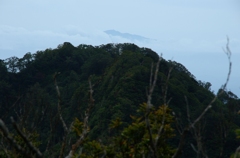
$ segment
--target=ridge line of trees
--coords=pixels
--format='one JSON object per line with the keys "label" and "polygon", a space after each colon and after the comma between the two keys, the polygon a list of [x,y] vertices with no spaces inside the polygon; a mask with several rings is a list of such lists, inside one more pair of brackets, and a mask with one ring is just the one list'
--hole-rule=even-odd
{"label": "ridge line of trees", "polygon": [[[196,157],[208,157],[209,155],[204,146],[209,142],[202,140],[203,136],[206,132],[212,136],[211,131],[206,131],[204,127],[206,123],[213,124],[208,117],[221,120],[219,127],[222,131],[219,157],[226,157],[223,152],[224,146],[227,142],[227,135],[239,128],[236,120],[238,111],[239,100],[234,94],[225,91],[231,72],[231,53],[228,40],[225,51],[229,62],[229,70],[226,81],[215,96],[209,90],[210,84],[196,81],[194,76],[182,65],[171,61],[167,62],[160,56],[148,49],[129,44],[111,45],[103,45],[96,48],[91,46],[81,45],[76,48],[69,43],[65,43],[54,50],[47,49],[43,52],[37,52],[34,56],[28,52],[21,60],[14,57],[1,62],[1,87],[9,91],[3,95],[0,107],[12,115],[11,122],[0,120],[1,149],[0,155],[4,157],[65,157],[106,157],[170,157],[174,158],[183,156],[189,143]],[[141,92],[146,82],[142,80],[149,82],[146,94],[147,102]],[[9,99],[16,93],[20,94],[16,102],[12,103]],[[196,99],[195,95],[199,94],[202,87],[206,93]],[[158,62],[150,68],[150,81],[147,67],[153,62]],[[221,105],[228,105],[229,113],[224,115],[222,111],[227,109]],[[177,104],[184,105],[186,109],[179,110]],[[52,98],[57,98],[57,104],[49,99],[51,93]],[[185,99],[181,99],[178,92],[183,92]],[[50,85],[45,81],[50,79],[54,81]],[[186,114],[185,118],[181,116],[182,112]],[[16,77],[24,79],[19,82]],[[240,153],[236,150],[234,157]],[[75,91],[72,87],[79,87]],[[41,141],[39,137],[47,139]],[[129,115],[122,113],[128,111]],[[47,75],[55,73],[51,77]],[[162,95],[157,97],[156,93]],[[192,104],[196,104],[195,109]],[[90,104],[85,105],[86,101]],[[176,128],[172,127],[175,123]],[[81,50],[80,54],[77,49]]]}

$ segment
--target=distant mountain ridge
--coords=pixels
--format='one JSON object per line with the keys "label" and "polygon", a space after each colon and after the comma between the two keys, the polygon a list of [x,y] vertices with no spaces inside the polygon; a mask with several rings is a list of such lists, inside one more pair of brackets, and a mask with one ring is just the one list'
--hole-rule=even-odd
{"label": "distant mountain ridge", "polygon": [[110,36],[116,36],[120,37],[133,41],[137,41],[146,42],[151,40],[153,39],[148,38],[138,35],[127,33],[122,33],[118,31],[111,29],[113,30],[109,30],[103,31]]}

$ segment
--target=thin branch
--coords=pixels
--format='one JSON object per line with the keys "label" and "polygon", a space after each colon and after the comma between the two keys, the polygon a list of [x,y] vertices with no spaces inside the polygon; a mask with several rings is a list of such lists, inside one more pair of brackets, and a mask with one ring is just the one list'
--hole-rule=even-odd
{"label": "thin branch", "polygon": [[149,116],[147,115],[146,114],[145,119],[147,130],[149,134],[150,144],[151,150],[154,155],[155,158],[157,157],[156,152],[155,144],[153,140],[151,127],[150,126]]}
{"label": "thin branch", "polygon": [[[180,134],[183,132],[183,129],[181,120],[176,117],[175,117],[176,119],[176,128]],[[174,115],[175,116],[175,112]]]}
{"label": "thin branch", "polygon": [[[73,126],[73,122],[72,122],[68,131],[68,133],[66,133],[63,139],[63,141],[61,149],[59,158],[62,158],[63,156],[65,147],[67,143],[65,142],[67,142],[67,138],[70,133]],[[70,145],[70,139],[68,144]]]}
{"label": "thin branch", "polygon": [[151,81],[148,94],[147,97],[147,103],[148,107],[146,108],[150,109],[152,106],[151,101],[153,92],[156,85],[157,78],[159,69],[160,62],[162,59],[162,57],[159,57],[159,59],[156,65],[156,67],[154,75],[154,80],[152,81],[153,72],[151,67],[151,71],[150,80]]}
{"label": "thin branch", "polygon": [[[212,104],[209,104],[200,115],[197,119],[195,119],[193,123],[190,125],[192,129],[193,127],[194,129],[195,124],[200,121],[205,114],[212,106]],[[210,102],[213,103],[214,103],[216,99],[214,97],[214,101]]]}
{"label": "thin branch", "polygon": [[193,150],[198,154],[198,152],[194,145],[192,143],[190,144]]}
{"label": "thin branch", "polygon": [[59,158],[62,158],[64,153],[65,145],[66,147],[67,136],[69,135],[70,131],[67,126],[62,116],[61,109],[61,95],[57,82],[57,78],[56,80],[57,76],[61,73],[59,72],[57,73],[55,73],[54,76],[54,82],[58,97],[58,111],[59,117],[62,123],[65,133],[62,144],[60,152]]}
{"label": "thin branch", "polygon": [[68,131],[69,131],[63,118],[61,112],[61,96],[57,82],[56,77],[57,79],[57,76],[61,73],[59,72],[57,73],[55,73],[54,76],[54,82],[58,97],[58,111],[60,119],[63,125],[63,127],[66,133],[68,133]]}
{"label": "thin branch", "polygon": [[234,158],[239,158],[240,154],[240,145],[236,150],[234,156]]}
{"label": "thin branch", "polygon": [[2,137],[3,135],[4,134],[0,133],[1,139],[0,146],[1,148],[4,152],[7,157],[10,158],[10,156],[7,149],[4,144],[3,141],[4,141],[4,137]]}
{"label": "thin branch", "polygon": [[164,127],[165,123],[166,114],[167,106],[164,106],[164,111],[162,120],[160,128],[158,130],[157,136],[156,136],[154,145],[156,149],[157,144],[158,146],[158,141],[160,137]]}
{"label": "thin branch", "polygon": [[69,153],[65,158],[72,158],[74,155],[76,151],[83,142],[87,136],[89,132],[88,122],[90,111],[92,108],[94,104],[93,93],[94,92],[92,87],[94,86],[92,84],[90,79],[89,77],[89,104],[88,108],[85,112],[85,116],[83,124],[83,130],[82,134],[81,134],[79,139],[77,140],[75,144],[73,144],[71,149]]}
{"label": "thin branch", "polygon": [[169,70],[166,82],[165,87],[163,90],[164,94],[164,99],[163,97],[164,103],[163,107],[164,109],[163,116],[160,128],[158,130],[157,135],[155,139],[155,143],[154,144],[156,149],[157,144],[158,146],[158,141],[164,128],[166,116],[167,109],[168,105],[171,100],[171,97],[168,102],[166,101],[168,88],[168,84],[171,74],[171,73],[173,69],[173,68],[172,66]]}
{"label": "thin branch", "polygon": [[50,129],[49,134],[50,132],[49,139],[48,137],[47,141],[48,139],[45,151],[43,152],[44,154],[48,153],[48,152],[50,145],[51,140],[53,135],[53,129],[52,125],[51,121],[52,123],[52,119],[50,116]]}
{"label": "thin branch", "polygon": [[172,66],[169,70],[167,78],[165,85],[164,94],[164,98],[163,98],[165,106],[166,105],[168,105],[170,101],[170,99],[168,102],[166,101],[168,89],[168,84],[171,74],[171,73],[173,69],[173,68]]}
{"label": "thin branch", "polygon": [[149,83],[149,87],[152,87],[153,80],[152,82],[153,79],[152,77],[153,75],[153,62],[151,65],[151,71]]}
{"label": "thin branch", "polygon": [[232,54],[230,49],[229,46],[229,39],[227,38],[226,50],[223,51],[226,53],[226,54],[228,58],[229,64],[228,74],[225,82],[223,86],[222,86],[220,91],[214,98],[210,103],[205,109],[201,115],[193,122],[192,126],[194,126],[205,114],[212,106],[212,105],[216,100],[224,91],[226,88],[230,78],[232,66],[231,58],[231,54]]}
{"label": "thin branch", "polygon": [[15,121],[14,120],[12,116],[11,119],[11,120],[14,128],[23,140],[25,143],[29,148],[32,152],[33,153],[37,156],[36,157],[40,158],[42,157],[42,153],[38,150],[40,149],[38,149],[32,144],[30,140],[28,140],[28,139],[22,132],[19,128]]}
{"label": "thin branch", "polygon": [[189,124],[190,126],[192,123],[190,117],[190,113],[188,100],[186,96],[184,96],[186,102],[187,112],[187,116]]}
{"label": "thin branch", "polygon": [[[203,150],[201,138],[201,130],[200,132],[201,127],[199,127],[200,125],[197,127],[199,128],[194,128],[196,127],[192,126],[192,123],[190,117],[190,113],[188,100],[186,96],[184,96],[186,103],[187,111],[187,115],[189,126],[192,127],[190,131],[194,137],[197,143],[197,150],[193,144],[190,144],[192,148],[196,153],[197,154],[197,158],[199,158],[201,155],[201,153],[207,157]],[[202,130],[204,128],[203,126]]]}
{"label": "thin branch", "polygon": [[9,131],[4,122],[0,119],[0,129],[2,132],[4,137],[7,139],[11,146],[13,146],[16,150],[17,151],[26,157],[31,157],[21,146],[17,144],[16,140],[10,135]]}
{"label": "thin branch", "polygon": [[[156,147],[153,139],[152,132],[150,125],[149,114],[150,114],[150,110],[152,107],[153,106],[151,102],[152,98],[152,96],[154,89],[155,88],[158,74],[160,62],[162,59],[160,56],[159,59],[156,65],[156,67],[155,72],[153,77],[153,63],[151,67],[150,81],[149,86],[149,90],[147,94],[147,107],[145,117],[146,126],[150,139],[149,137],[150,141],[150,147],[152,151],[154,157],[157,158],[156,149]],[[154,76],[154,80],[153,78]]]}
{"label": "thin branch", "polygon": [[186,127],[185,128],[181,135],[180,141],[177,149],[175,153],[172,157],[173,158],[175,158],[179,156],[184,144],[185,139],[186,135],[190,130],[192,128],[194,128],[194,125],[201,120],[206,113],[212,106],[212,105],[216,100],[224,91],[225,90],[230,78],[231,70],[232,69],[231,54],[232,54],[230,49],[229,46],[229,39],[227,38],[226,50],[223,49],[227,56],[228,57],[229,67],[227,76],[226,81],[222,87],[221,86],[221,91],[216,95],[204,110],[199,116],[199,117],[194,120],[193,123]]}

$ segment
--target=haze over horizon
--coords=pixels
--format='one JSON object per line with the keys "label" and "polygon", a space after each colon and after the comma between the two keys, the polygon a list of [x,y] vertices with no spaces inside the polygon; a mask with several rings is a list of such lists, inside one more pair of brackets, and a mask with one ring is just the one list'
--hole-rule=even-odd
{"label": "haze over horizon", "polygon": [[[227,58],[222,49],[226,46],[227,40],[226,35],[230,40],[230,48],[232,52],[232,57],[233,67],[228,89],[240,97],[240,29],[240,1],[236,0],[199,0],[195,1],[185,0],[173,1],[139,0],[126,1],[128,0],[116,1],[107,0],[99,1],[81,1],[73,0],[65,1],[61,0],[55,1],[40,0],[10,1],[4,0],[0,2],[0,59],[5,59],[12,56],[22,57],[25,53],[29,52],[34,53],[39,50],[44,50],[48,48],[56,48],[60,43],[69,42],[76,46],[80,44],[85,44],[98,45],[110,43],[134,43],[140,47],[147,47],[160,54],[162,53],[164,58],[168,60],[174,60],[182,64],[199,80],[212,83],[212,90],[217,91],[225,81],[228,68],[228,63]],[[113,34],[105,33],[109,30],[114,30]],[[145,38],[151,40],[142,40]]]}

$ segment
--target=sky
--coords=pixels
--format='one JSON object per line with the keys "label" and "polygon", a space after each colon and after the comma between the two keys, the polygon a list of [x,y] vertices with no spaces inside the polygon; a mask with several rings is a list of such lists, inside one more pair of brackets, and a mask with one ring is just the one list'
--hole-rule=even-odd
{"label": "sky", "polygon": [[[14,56],[21,57],[28,52],[35,53],[39,50],[44,50],[48,48],[56,48],[60,43],[69,42],[76,46],[80,44],[85,44],[98,45],[110,43],[134,43],[141,47],[147,47],[160,54],[167,60],[174,60],[182,64],[199,80],[206,82],[210,82],[212,85],[211,89],[216,92],[225,82],[228,70],[228,60],[226,55],[223,50],[227,42],[227,37],[229,37],[229,44],[232,54],[232,61],[233,65],[230,79],[228,89],[240,97],[240,0],[172,0],[168,1],[162,0],[90,0],[86,1],[80,0],[26,0],[22,1],[14,0],[0,0],[0,59],[5,59]],[[109,30],[114,30],[119,33],[130,35],[134,37],[142,37],[150,40],[141,40],[119,36],[115,36],[105,33]]]}

